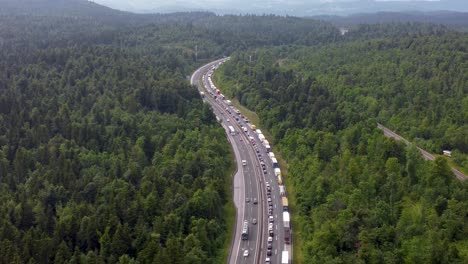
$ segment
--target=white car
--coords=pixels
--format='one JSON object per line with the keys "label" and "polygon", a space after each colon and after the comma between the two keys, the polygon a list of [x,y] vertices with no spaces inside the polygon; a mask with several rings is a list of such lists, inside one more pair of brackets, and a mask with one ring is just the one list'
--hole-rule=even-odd
{"label": "white car", "polygon": [[248,257],[249,255],[249,251],[247,250],[245,250],[243,254],[244,257]]}
{"label": "white car", "polygon": [[242,160],[242,165],[245,166],[247,165],[247,161],[246,160]]}

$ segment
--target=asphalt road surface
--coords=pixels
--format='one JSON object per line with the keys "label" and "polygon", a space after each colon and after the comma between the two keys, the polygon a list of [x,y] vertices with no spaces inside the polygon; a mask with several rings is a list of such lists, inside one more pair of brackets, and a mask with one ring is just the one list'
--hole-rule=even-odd
{"label": "asphalt road surface", "polygon": [[[213,111],[220,121],[232,146],[236,158],[237,170],[233,182],[233,197],[237,212],[235,233],[232,241],[230,258],[227,263],[265,263],[265,259],[269,257],[272,263],[281,263],[281,251],[286,250],[291,251],[290,246],[284,243],[284,232],[282,215],[283,211],[281,198],[272,162],[268,157],[266,150],[256,135],[250,128],[250,124],[244,120],[242,113],[237,114],[232,106],[228,105],[226,100],[222,100],[219,95],[215,100],[216,91],[211,90],[207,75],[213,73],[213,66],[228,59],[224,58],[207,64],[195,71],[191,77],[191,84],[197,86],[200,92],[204,92],[203,100],[212,106]],[[271,193],[274,221],[273,226],[274,234],[271,252],[271,256],[267,256],[267,240],[269,236],[268,227],[268,207],[266,186],[267,182],[271,187]],[[248,240],[242,240],[241,236],[244,220],[249,222]],[[265,163],[265,172],[260,164],[260,160]],[[235,133],[231,133],[229,126],[234,127]],[[248,250],[248,256],[244,256],[244,250]],[[246,165],[242,166],[242,160],[246,160]],[[241,128],[247,128],[247,133]],[[253,224],[255,219],[257,223]]]}

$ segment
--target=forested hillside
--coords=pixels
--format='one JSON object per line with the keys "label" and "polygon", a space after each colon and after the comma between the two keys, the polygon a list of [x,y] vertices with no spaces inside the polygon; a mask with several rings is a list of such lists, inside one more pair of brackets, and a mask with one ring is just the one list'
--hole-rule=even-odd
{"label": "forested hillside", "polygon": [[379,121],[438,154],[443,149],[454,149],[454,161],[467,169],[468,71],[468,35],[424,26],[400,34],[390,31],[383,34],[380,28],[401,28],[398,24],[371,26],[351,35],[340,44],[315,47],[283,47],[238,53],[216,73],[217,83],[226,94],[234,97],[258,114],[263,127],[271,132],[289,166],[287,182],[292,185],[296,198],[298,219],[294,231],[302,253],[296,260],[303,263],[466,263],[468,259],[468,191],[466,183],[458,181],[450,171],[445,158],[437,158],[435,162],[424,161],[416,150],[384,137],[375,125]]}
{"label": "forested hillside", "polygon": [[208,13],[180,13],[164,15],[137,15],[104,8],[88,1],[42,0],[14,1],[4,0],[0,9],[0,263],[222,263],[226,254],[228,228],[232,210],[229,206],[232,165],[230,150],[223,131],[216,122],[210,109],[203,104],[196,89],[189,86],[186,78],[197,65],[241,49],[286,44],[326,43],[335,40],[338,30],[326,22],[271,16],[223,17]]}
{"label": "forested hillside", "polygon": [[226,238],[226,224],[223,209],[229,198],[226,188],[229,184],[230,152],[223,132],[216,123],[209,109],[202,104],[195,89],[189,86],[181,73],[171,68],[172,59],[170,51],[161,50],[161,56],[141,56],[137,53],[108,46],[80,46],[37,50],[33,57],[22,58],[20,53],[1,62],[0,91],[0,201],[0,263],[111,263],[137,260],[141,263],[218,263],[222,246]]}

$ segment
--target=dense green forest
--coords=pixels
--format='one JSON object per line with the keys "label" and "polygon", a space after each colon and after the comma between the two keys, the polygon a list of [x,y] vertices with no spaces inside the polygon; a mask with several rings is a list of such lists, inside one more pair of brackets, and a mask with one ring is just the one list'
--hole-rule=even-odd
{"label": "dense green forest", "polygon": [[468,169],[468,89],[468,38],[466,34],[452,32],[438,26],[412,24],[414,31],[404,28],[406,24],[363,26],[336,44],[315,47],[289,46],[254,50],[236,53],[216,74],[217,84],[224,92],[258,114],[263,127],[270,131],[288,165],[287,183],[295,193],[296,199],[294,235],[300,239],[300,255],[294,260],[304,263],[468,263],[468,193],[467,184],[456,179],[450,170],[446,159],[438,158],[433,162],[423,160],[416,149],[387,138],[376,127],[378,121],[398,131],[421,146],[438,153],[443,149],[453,149],[453,161]]}
{"label": "dense green forest", "polygon": [[1,190],[0,249],[0,263],[116,263],[128,263],[136,260],[142,263],[217,263],[220,249],[225,242],[226,226],[223,208],[229,198],[227,173],[231,165],[229,147],[209,108],[201,103],[197,91],[188,85],[183,75],[171,68],[172,58],[169,51],[160,53],[168,57],[143,56],[108,46],[82,46],[39,50],[23,65],[2,63],[0,83],[0,186]]}
{"label": "dense green forest", "polygon": [[137,15],[108,9],[87,1],[42,0],[14,1],[7,0],[0,8],[0,210],[0,263],[222,263],[226,255],[229,216],[232,155],[223,131],[216,122],[211,110],[202,103],[196,89],[189,86],[186,76],[198,65],[240,49],[285,44],[315,44],[334,41],[339,31],[328,23],[288,17],[268,16],[220,16],[201,12],[158,15]]}

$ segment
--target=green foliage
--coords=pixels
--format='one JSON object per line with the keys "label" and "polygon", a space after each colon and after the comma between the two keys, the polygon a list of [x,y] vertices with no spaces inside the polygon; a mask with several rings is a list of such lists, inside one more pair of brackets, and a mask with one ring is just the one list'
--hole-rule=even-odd
{"label": "green foliage", "polygon": [[367,36],[351,36],[356,41],[320,47],[283,47],[236,53],[216,74],[224,93],[231,95],[258,114],[263,125],[270,130],[289,164],[287,182],[295,187],[299,225],[295,227],[295,234],[301,234],[304,244],[299,246],[307,263],[463,263],[468,261],[463,245],[467,245],[468,219],[466,213],[468,191],[466,183],[459,182],[452,173],[445,159],[439,157],[433,162],[423,160],[417,150],[383,136],[376,126],[378,120],[415,139],[425,147],[438,152],[445,148],[456,149],[455,158],[462,161],[468,150],[466,146],[466,94],[468,66],[466,62],[468,41],[466,34],[440,31],[438,27],[434,28],[424,26],[410,34],[389,32],[387,36],[398,35],[399,38],[372,39],[373,34],[382,36],[378,29],[370,28]]}
{"label": "green foliage", "polygon": [[[138,263],[217,263],[226,239],[226,219],[223,212],[230,196],[226,191],[227,172],[231,166],[229,147],[222,129],[218,126],[210,109],[200,100],[197,90],[188,85],[185,75],[195,64],[190,54],[179,54],[180,47],[169,47],[149,39],[151,50],[141,44],[117,46],[119,40],[130,43],[134,35],[123,35],[128,29],[116,30],[108,40],[107,31],[100,26],[88,31],[81,41],[74,35],[63,42],[54,35],[44,38],[29,34],[3,16],[6,22],[2,27],[25,33],[24,40],[17,38],[5,39],[5,47],[0,52],[0,163],[0,263]],[[23,24],[57,30],[85,29],[82,23],[51,26],[52,22],[59,18],[34,17]],[[168,36],[180,26],[166,28],[154,26],[155,31]],[[133,29],[142,37],[147,28]],[[177,37],[167,43],[186,43]]]}

